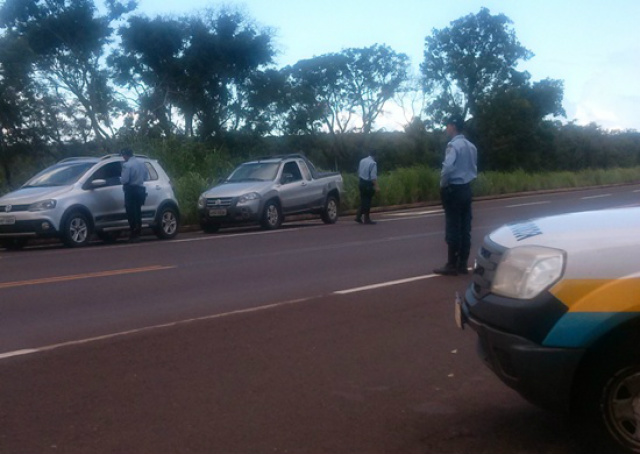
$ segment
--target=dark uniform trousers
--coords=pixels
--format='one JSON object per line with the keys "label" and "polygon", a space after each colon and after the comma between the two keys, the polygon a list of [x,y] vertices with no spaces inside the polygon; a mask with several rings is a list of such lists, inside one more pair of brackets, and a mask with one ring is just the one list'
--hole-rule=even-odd
{"label": "dark uniform trousers", "polygon": [[141,210],[146,198],[146,190],[144,186],[128,185],[129,184],[123,186],[125,199],[125,207],[128,221],[132,234],[139,235],[141,230],[142,222],[142,215]]}
{"label": "dark uniform trousers", "polygon": [[466,266],[467,261],[470,253],[471,241],[472,199],[472,193],[470,184],[451,184],[441,190],[441,194],[442,202],[445,213],[445,240],[451,252],[455,255],[456,262],[450,264],[455,266],[458,264]]}
{"label": "dark uniform trousers", "polygon": [[360,178],[359,181],[360,203],[360,207],[358,211],[358,216],[362,215],[369,216],[372,203],[372,199],[375,194],[375,188],[373,182],[371,181]]}

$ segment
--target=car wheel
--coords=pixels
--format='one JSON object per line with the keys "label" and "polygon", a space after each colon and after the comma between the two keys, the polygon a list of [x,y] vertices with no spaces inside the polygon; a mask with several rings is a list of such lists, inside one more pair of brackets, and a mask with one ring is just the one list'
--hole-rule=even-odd
{"label": "car wheel", "polygon": [[335,196],[330,195],[327,198],[324,209],[321,214],[321,218],[325,224],[333,224],[337,222],[338,218],[338,202]]}
{"label": "car wheel", "polygon": [[598,361],[591,363],[589,369],[580,371],[580,374],[584,374],[582,387],[578,389],[576,406],[577,416],[581,419],[579,429],[590,449],[596,448],[598,452],[617,452],[640,453],[640,357],[629,353],[630,349],[622,343]]}
{"label": "car wheel", "polygon": [[629,452],[640,452],[640,365],[634,365],[619,369],[605,384],[602,389],[600,403],[602,420],[607,431],[611,438]]}
{"label": "car wheel", "polygon": [[172,207],[168,206],[163,208],[158,215],[154,229],[154,232],[159,239],[169,239],[173,238],[178,234],[179,222],[177,211]]}
{"label": "car wheel", "polygon": [[28,240],[25,238],[12,238],[14,239],[9,239],[3,240],[0,244],[2,246],[8,250],[19,250],[24,248],[27,244]]}
{"label": "car wheel", "polygon": [[279,205],[276,201],[272,200],[267,202],[264,208],[262,217],[261,222],[261,226],[265,229],[269,230],[273,230],[279,228],[282,223],[282,215],[281,210]]}
{"label": "car wheel", "polygon": [[206,233],[217,233],[220,228],[220,224],[216,223],[203,222],[201,225],[202,230]]}
{"label": "car wheel", "polygon": [[62,236],[63,243],[68,247],[79,247],[84,246],[89,242],[91,235],[91,227],[87,217],[83,212],[75,210],[71,212],[66,218],[63,225]]}

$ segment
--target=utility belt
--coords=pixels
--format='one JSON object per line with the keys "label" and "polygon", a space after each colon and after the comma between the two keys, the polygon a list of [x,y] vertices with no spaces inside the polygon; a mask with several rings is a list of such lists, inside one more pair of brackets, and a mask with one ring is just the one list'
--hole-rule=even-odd
{"label": "utility belt", "polygon": [[145,189],[146,188],[142,185],[136,185],[128,184],[124,184],[123,186],[123,190],[126,191],[137,191]]}

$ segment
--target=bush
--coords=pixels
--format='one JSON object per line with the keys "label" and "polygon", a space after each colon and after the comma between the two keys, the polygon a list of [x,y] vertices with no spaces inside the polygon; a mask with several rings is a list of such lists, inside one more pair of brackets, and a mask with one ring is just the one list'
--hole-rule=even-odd
{"label": "bush", "polygon": [[198,223],[197,208],[197,202],[200,194],[206,190],[210,185],[206,179],[197,173],[193,172],[189,172],[172,181],[180,207],[181,215],[181,223],[184,225],[194,225]]}

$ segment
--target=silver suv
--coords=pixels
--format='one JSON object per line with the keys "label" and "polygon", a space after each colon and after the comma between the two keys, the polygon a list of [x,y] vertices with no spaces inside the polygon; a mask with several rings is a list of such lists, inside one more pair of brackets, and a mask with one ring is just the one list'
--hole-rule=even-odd
{"label": "silver suv", "polygon": [[[67,158],[49,167],[36,175],[17,190],[0,197],[0,244],[7,248],[14,249],[24,247],[30,238],[59,238],[68,247],[84,246],[91,240],[93,232],[105,242],[115,241],[121,232],[129,229],[125,210],[123,189],[120,179],[123,158],[118,155],[108,155],[101,158],[95,157]],[[179,224],[179,206],[168,176],[157,161],[144,156],[136,156],[148,166],[149,178],[145,183],[147,198],[142,208],[143,228],[150,228],[161,240],[176,237]]]}

